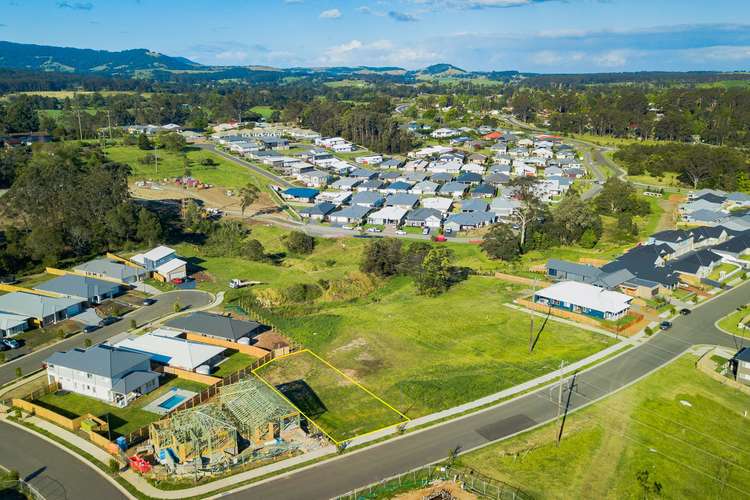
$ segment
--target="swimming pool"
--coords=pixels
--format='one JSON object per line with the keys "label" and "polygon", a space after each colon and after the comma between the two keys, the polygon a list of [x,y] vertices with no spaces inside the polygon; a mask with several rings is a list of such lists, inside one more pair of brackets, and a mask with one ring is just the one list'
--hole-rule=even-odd
{"label": "swimming pool", "polygon": [[179,404],[187,398],[184,396],[178,395],[174,395],[159,404],[158,406],[166,410],[170,410]]}

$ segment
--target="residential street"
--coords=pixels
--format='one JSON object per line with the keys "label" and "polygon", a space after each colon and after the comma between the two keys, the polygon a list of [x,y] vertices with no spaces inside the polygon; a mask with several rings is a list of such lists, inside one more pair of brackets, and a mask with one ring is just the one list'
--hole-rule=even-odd
{"label": "residential street", "polygon": [[197,307],[208,305],[212,297],[207,293],[195,290],[179,290],[154,296],[156,303],[150,306],[145,306],[127,315],[117,322],[87,334],[83,333],[74,336],[62,342],[11,361],[0,366],[0,386],[16,379],[16,369],[20,367],[23,374],[28,374],[40,368],[43,362],[54,352],[83,347],[86,338],[90,339],[93,344],[100,343],[114,336],[127,331],[130,327],[130,320],[134,318],[139,326],[167,315],[173,313],[174,304],[179,303],[182,308]]}
{"label": "residential street", "polygon": [[94,466],[90,466],[50,443],[30,433],[22,431],[11,425],[0,421],[0,463],[7,468],[18,471],[21,479],[24,479],[47,500],[102,499],[113,500],[126,498],[117,488],[93,470]]}

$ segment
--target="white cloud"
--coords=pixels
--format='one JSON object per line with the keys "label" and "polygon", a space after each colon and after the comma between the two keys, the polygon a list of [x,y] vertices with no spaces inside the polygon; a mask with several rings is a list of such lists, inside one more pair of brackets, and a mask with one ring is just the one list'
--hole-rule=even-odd
{"label": "white cloud", "polygon": [[593,59],[594,63],[605,68],[613,68],[622,67],[626,65],[628,61],[627,52],[622,50],[613,50],[594,56]]}
{"label": "white cloud", "polygon": [[248,53],[244,51],[236,51],[228,50],[217,53],[214,57],[218,60],[223,61],[236,62],[245,61],[248,57]]}
{"label": "white cloud", "polygon": [[374,66],[378,65],[395,66],[410,68],[416,68],[427,64],[436,62],[439,58],[439,54],[430,48],[424,47],[406,47],[396,44],[390,40],[383,39],[365,43],[356,39],[354,39],[345,43],[328,48],[319,59],[320,63],[326,65],[347,65],[358,66],[363,65]]}
{"label": "white cloud", "polygon": [[335,19],[339,18],[343,15],[342,14],[340,10],[336,8],[332,9],[326,10],[320,13],[319,17],[323,19]]}

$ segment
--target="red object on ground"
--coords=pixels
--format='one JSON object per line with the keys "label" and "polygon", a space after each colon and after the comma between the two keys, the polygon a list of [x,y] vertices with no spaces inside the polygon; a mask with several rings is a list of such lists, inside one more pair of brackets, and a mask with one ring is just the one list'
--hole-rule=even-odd
{"label": "red object on ground", "polygon": [[181,278],[174,278],[172,281],[173,284],[181,284],[185,281]]}
{"label": "red object on ground", "polygon": [[131,468],[137,472],[142,473],[146,473],[150,472],[151,468],[151,464],[146,460],[139,456],[136,455],[129,457],[129,464]]}
{"label": "red object on ground", "polygon": [[447,238],[443,235],[437,235],[434,239],[434,241],[439,242],[446,242],[447,240]]}

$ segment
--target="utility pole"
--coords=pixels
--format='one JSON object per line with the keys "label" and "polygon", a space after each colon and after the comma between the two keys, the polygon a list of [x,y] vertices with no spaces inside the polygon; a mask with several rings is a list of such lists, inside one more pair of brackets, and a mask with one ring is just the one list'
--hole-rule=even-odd
{"label": "utility pole", "polygon": [[[557,419],[559,422],[562,411],[562,406],[563,384],[563,369],[566,361],[562,360],[560,366],[560,371],[558,391],[558,402],[557,415]],[[561,438],[561,432],[558,432],[556,446],[558,446]]]}
{"label": "utility pole", "polygon": [[112,139],[112,129],[111,122],[110,111],[108,108],[107,111],[108,125],[109,137],[111,141]]}
{"label": "utility pole", "polygon": [[533,341],[534,321],[534,317],[533,313],[530,313],[530,326],[529,339],[528,352],[531,353],[533,348]]}

